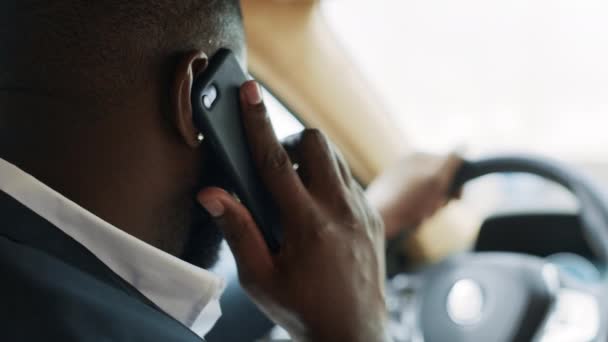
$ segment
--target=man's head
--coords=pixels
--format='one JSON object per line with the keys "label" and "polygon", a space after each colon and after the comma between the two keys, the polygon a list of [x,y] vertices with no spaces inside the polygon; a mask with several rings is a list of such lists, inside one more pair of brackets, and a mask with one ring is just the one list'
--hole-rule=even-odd
{"label": "man's head", "polygon": [[0,1],[0,157],[7,159],[102,218],[137,237],[175,255],[200,255],[199,266],[209,266],[215,257],[222,234],[206,223],[193,197],[214,167],[205,159],[205,145],[198,142],[198,132],[193,125],[190,103],[190,89],[193,77],[207,66],[207,59],[221,47],[229,47],[244,61],[244,37],[238,0],[110,0],[98,1],[68,0],[58,1],[23,0],[19,1]]}

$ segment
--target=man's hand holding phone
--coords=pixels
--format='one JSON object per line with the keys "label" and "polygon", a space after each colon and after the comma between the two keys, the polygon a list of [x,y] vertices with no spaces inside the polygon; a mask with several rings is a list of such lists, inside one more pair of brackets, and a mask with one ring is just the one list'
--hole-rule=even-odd
{"label": "man's hand holding phone", "polygon": [[[218,188],[208,188],[201,191],[197,197],[223,231],[237,261],[241,283],[256,303],[278,324],[285,328],[294,339],[308,341],[385,341],[384,260],[384,226],[377,212],[368,205],[362,189],[354,180],[339,154],[331,146],[322,133],[315,130],[308,130],[290,138],[285,147],[277,140],[266,112],[259,86],[251,80],[241,87],[241,102],[244,126],[255,164],[265,186],[271,194],[278,207],[284,237],[279,254],[271,254],[259,229],[246,208],[228,193]],[[300,166],[296,172],[292,163],[296,163]]]}

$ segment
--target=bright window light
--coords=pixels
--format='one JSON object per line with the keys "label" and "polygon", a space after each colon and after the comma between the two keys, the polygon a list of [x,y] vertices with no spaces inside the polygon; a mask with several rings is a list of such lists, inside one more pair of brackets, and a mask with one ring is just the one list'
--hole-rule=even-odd
{"label": "bright window light", "polygon": [[608,164],[608,2],[601,0],[433,0],[337,0],[322,2],[323,10],[332,28],[385,99],[398,126],[420,149],[444,152],[463,145],[473,154],[520,151],[543,154],[579,163],[599,163]]}
{"label": "bright window light", "polygon": [[281,140],[293,134],[301,132],[304,128],[303,124],[270,92],[267,89],[263,88],[265,104],[267,108],[269,117],[270,117],[276,136]]}

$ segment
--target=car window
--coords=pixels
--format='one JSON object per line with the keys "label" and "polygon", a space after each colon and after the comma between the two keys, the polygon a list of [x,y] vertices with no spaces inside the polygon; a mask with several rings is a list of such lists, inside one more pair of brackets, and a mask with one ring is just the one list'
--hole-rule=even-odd
{"label": "car window", "polygon": [[273,95],[267,88],[263,88],[265,104],[267,108],[270,118],[278,138],[283,139],[288,136],[299,132],[305,129],[303,125],[292,112],[285,107],[280,100]]}
{"label": "car window", "polygon": [[395,123],[418,145],[434,151],[443,152],[463,144],[472,152],[482,153],[513,150],[535,152],[579,162],[608,164],[608,155],[605,151],[608,141],[608,62],[608,1],[534,0],[438,0],[434,1],[416,0],[351,0],[322,2],[323,13],[340,39],[389,104]]}
{"label": "car window", "polygon": [[[608,184],[608,155],[605,150],[608,145],[608,37],[608,1],[534,0],[437,0],[433,1],[419,0],[349,0],[321,2],[323,14],[340,41],[386,102],[393,121],[417,148],[426,151],[442,153],[464,148],[469,156],[516,152],[539,154],[564,160],[577,166]],[[539,182],[531,176],[494,176],[494,187],[506,191],[495,191],[508,198],[497,201],[499,207],[529,207],[531,203],[575,209],[572,198],[547,182]],[[520,189],[535,189],[532,193]]]}

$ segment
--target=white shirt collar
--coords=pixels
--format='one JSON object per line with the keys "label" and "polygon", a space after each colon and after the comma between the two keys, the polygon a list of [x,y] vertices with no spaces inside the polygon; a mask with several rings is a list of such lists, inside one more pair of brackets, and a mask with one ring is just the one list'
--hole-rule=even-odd
{"label": "white shirt collar", "polygon": [[85,247],[113,271],[139,291],[164,311],[202,337],[207,334],[221,315],[219,304],[219,298],[224,288],[224,280],[208,271],[192,265],[158,249],[122,231],[71,201],[15,166],[0,158],[0,189],[51,223]]}

